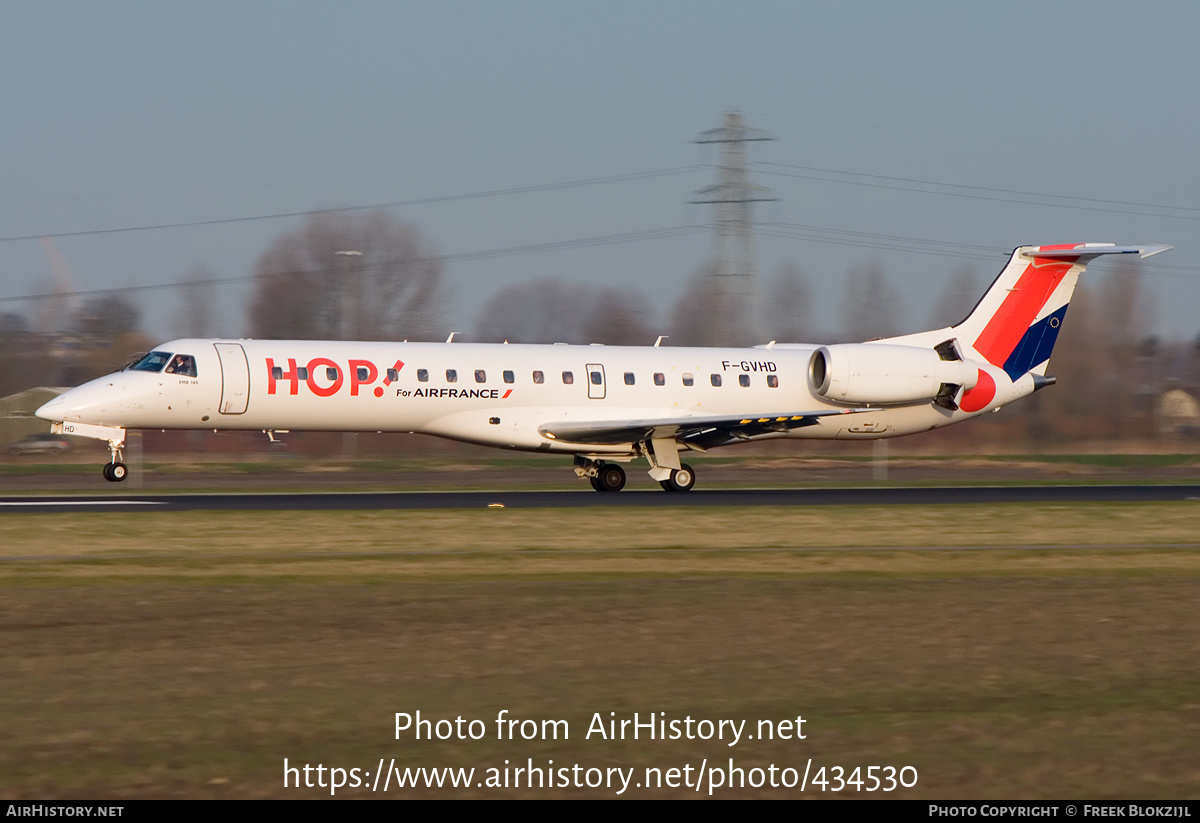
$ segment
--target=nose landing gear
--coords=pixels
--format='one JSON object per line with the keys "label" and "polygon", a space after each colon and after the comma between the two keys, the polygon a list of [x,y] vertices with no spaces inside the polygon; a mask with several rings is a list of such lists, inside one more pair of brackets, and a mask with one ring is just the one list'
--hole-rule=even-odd
{"label": "nose landing gear", "polygon": [[118,427],[77,422],[58,421],[51,424],[51,433],[64,434],[107,441],[110,452],[110,462],[104,466],[102,473],[105,479],[111,482],[122,482],[128,475],[128,468],[121,460],[123,447],[126,437],[126,429]]}
{"label": "nose landing gear", "polygon": [[103,466],[103,475],[105,479],[111,482],[119,482],[124,480],[127,476],[128,470],[125,464],[115,460]]}
{"label": "nose landing gear", "polygon": [[104,478],[110,482],[120,482],[126,479],[128,472],[127,466],[121,460],[122,456],[122,447],[124,443],[124,431],[120,440],[110,438],[108,442],[110,450],[110,462],[104,466],[102,471]]}

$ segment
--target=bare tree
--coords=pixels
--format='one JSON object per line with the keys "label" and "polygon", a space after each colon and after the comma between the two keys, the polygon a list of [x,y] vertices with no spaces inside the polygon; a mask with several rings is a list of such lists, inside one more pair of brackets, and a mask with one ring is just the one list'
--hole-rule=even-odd
{"label": "bare tree", "polygon": [[601,288],[593,295],[584,329],[584,337],[589,342],[597,342],[612,345],[649,345],[654,337],[645,322],[642,307],[646,302],[642,295],[633,291],[623,291],[613,288]]}
{"label": "bare tree", "polygon": [[271,338],[326,339],[433,339],[440,331],[443,304],[441,259],[416,228],[392,220],[385,212],[375,212],[363,215],[323,213],[309,217],[302,228],[279,237],[260,258],[256,266],[256,286],[250,309],[251,336]]}
{"label": "bare tree", "polygon": [[54,378],[47,375],[46,363],[47,357],[44,345],[38,345],[37,337],[31,330],[28,318],[23,314],[15,312],[0,313],[0,397],[38,385],[39,379],[43,385],[52,382]]}
{"label": "bare tree", "polygon": [[811,342],[815,337],[812,318],[812,290],[808,279],[798,265],[790,261],[782,264],[768,285],[766,308],[767,332],[770,338],[782,342]]}
{"label": "bare tree", "polygon": [[981,296],[983,291],[978,282],[974,266],[968,264],[964,264],[952,272],[934,302],[928,322],[931,328],[953,325],[963,320],[970,312]]}
{"label": "bare tree", "polygon": [[1159,341],[1147,334],[1153,307],[1140,282],[1140,274],[1135,266],[1119,267],[1101,282],[1081,282],[1071,301],[1053,351],[1049,372],[1058,378],[1059,384],[1053,391],[1039,392],[1027,407],[1013,413],[1029,416],[1029,433],[1034,439],[1052,437],[1093,438],[1140,436],[1152,430],[1152,400],[1161,387],[1155,360],[1163,354]]}
{"label": "bare tree", "polygon": [[211,271],[206,266],[197,266],[189,274],[181,287],[181,303],[173,318],[174,333],[178,336],[187,337],[211,337],[215,311],[215,287]]}
{"label": "bare tree", "polygon": [[72,316],[70,331],[62,344],[58,384],[71,385],[120,369],[136,356],[147,351],[152,342],[139,331],[140,308],[126,295],[115,294],[88,299]]}
{"label": "bare tree", "polygon": [[108,346],[124,334],[137,330],[140,318],[140,309],[130,298],[117,294],[88,299],[72,317],[72,331],[93,346]]}
{"label": "bare tree", "polygon": [[643,321],[640,306],[646,302],[639,294],[610,288],[560,282],[552,277],[506,287],[498,292],[487,302],[477,318],[473,338],[484,342],[545,343],[561,342],[572,343],[649,344],[652,340],[651,333]]}
{"label": "bare tree", "polygon": [[1149,295],[1143,285],[1140,270],[1135,264],[1127,263],[1113,270],[1103,282],[1100,289],[1101,324],[1103,336],[1099,339],[1105,347],[1106,365],[1103,386],[1105,397],[1101,408],[1112,435],[1144,433],[1149,427],[1148,397],[1156,393],[1160,387],[1155,384],[1154,368],[1149,364],[1157,350],[1157,342],[1150,348],[1151,356],[1147,356],[1147,338],[1153,312]]}
{"label": "bare tree", "polygon": [[843,282],[843,292],[841,304],[841,336],[844,340],[859,342],[898,334],[903,325],[903,310],[899,294],[888,281],[881,267],[876,262],[863,266],[856,266],[848,271]]}
{"label": "bare tree", "polygon": [[673,306],[668,324],[671,346],[704,346],[712,339],[713,329],[720,313],[720,296],[713,293],[712,285],[715,262],[711,260],[691,273],[685,282],[683,291]]}

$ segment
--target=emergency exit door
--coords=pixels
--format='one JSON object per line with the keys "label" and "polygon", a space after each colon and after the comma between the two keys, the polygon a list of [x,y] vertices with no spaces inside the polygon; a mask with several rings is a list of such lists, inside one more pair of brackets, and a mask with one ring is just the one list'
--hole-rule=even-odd
{"label": "emergency exit door", "polygon": [[603,365],[597,364],[588,364],[586,367],[588,386],[588,397],[592,399],[604,399],[606,394],[605,387],[605,377]]}

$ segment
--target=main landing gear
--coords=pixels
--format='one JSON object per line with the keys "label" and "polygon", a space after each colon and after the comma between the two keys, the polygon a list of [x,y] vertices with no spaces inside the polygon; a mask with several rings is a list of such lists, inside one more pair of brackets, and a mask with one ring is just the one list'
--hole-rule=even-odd
{"label": "main landing gear", "polygon": [[588,458],[581,455],[575,455],[575,472],[578,477],[588,479],[593,489],[600,492],[616,492],[621,490],[626,482],[626,473],[621,465]]}
{"label": "main landing gear", "polygon": [[[588,479],[593,489],[599,492],[618,492],[626,485],[626,472],[621,465],[580,456],[575,458],[575,469],[577,476]],[[669,469],[670,474],[664,479],[658,481],[664,490],[671,492],[685,492],[691,490],[695,483],[695,473],[691,466],[682,463],[678,469]],[[654,472],[660,476],[668,470],[660,467]]]}
{"label": "main landing gear", "polygon": [[612,463],[601,463],[596,476],[588,478],[594,490],[602,492],[619,492],[626,484],[626,474],[622,466]]}
{"label": "main landing gear", "polygon": [[682,464],[679,469],[672,470],[670,476],[660,482],[661,487],[666,491],[671,492],[685,492],[691,490],[695,483],[695,474],[693,469],[687,464]]}

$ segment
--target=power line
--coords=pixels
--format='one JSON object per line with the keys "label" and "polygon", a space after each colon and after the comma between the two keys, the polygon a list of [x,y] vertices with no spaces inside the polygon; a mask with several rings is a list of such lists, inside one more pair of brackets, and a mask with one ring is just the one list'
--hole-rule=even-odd
{"label": "power line", "polygon": [[[755,165],[766,165],[807,170],[814,174],[802,174],[762,169],[764,174],[838,184],[948,196],[970,199],[1091,211],[1195,221],[1200,219],[1200,209],[1196,208],[1081,197],[987,187],[889,176],[777,163],[761,163]],[[1089,204],[1103,204],[1115,206],[1130,206],[1136,209],[1153,209],[1186,213],[1177,214],[1104,207]],[[838,175],[867,179],[861,180],[837,179],[819,175]],[[960,190],[941,191],[926,189],[918,186],[934,186]],[[1028,198],[1040,198],[1044,200],[1057,200],[1065,202],[1030,202]],[[977,192],[993,192],[993,196]],[[871,180],[880,180],[889,182],[868,182]],[[1018,195],[1025,199],[1014,199]],[[1015,195],[1009,197],[995,195]]]}
{"label": "power line", "polygon": [[[540,253],[564,249],[669,238],[708,231],[708,226],[692,225],[681,225],[633,232],[619,233],[499,248],[402,259],[356,267],[360,271],[372,271],[402,265],[412,265],[433,262],[461,261]],[[72,296],[97,296],[154,291],[198,285],[218,285],[255,281],[260,275],[247,275],[207,279],[202,281],[188,280],[156,284],[75,291]],[[0,298],[0,303],[31,301],[61,297],[61,293],[45,293],[41,294]],[[300,276],[323,273],[324,269],[286,271],[264,276]]]}
{"label": "power line", "polygon": [[903,251],[944,256],[971,257],[977,259],[994,259],[998,256],[1011,252],[1011,248],[902,236],[781,222],[758,223],[762,234],[789,239],[797,239],[830,244],[895,251]]}
{"label": "power line", "polygon": [[[1012,248],[885,234],[782,222],[757,223],[761,235],[826,244],[928,255],[994,261],[1011,253]],[[1200,280],[1200,266],[1185,266],[1169,265],[1152,261],[1139,261],[1138,266],[1149,276],[1189,280]]]}
{"label": "power line", "polygon": [[[826,244],[928,255],[993,261],[1010,252],[1009,248],[928,239],[782,222],[756,223],[761,235]],[[697,225],[681,225],[641,231],[611,234],[402,260],[363,266],[362,271],[376,270],[390,265],[413,264],[436,261],[462,261],[547,252],[573,248],[670,238],[705,232],[709,227]],[[75,291],[74,296],[90,297],[165,290],[197,285],[218,285],[251,282],[257,279],[257,274],[200,280],[187,280],[156,284]],[[1143,262],[1139,265],[1148,276],[1190,280],[1200,280],[1200,266],[1170,266],[1153,262]],[[60,292],[0,297],[0,304],[34,301],[61,297]],[[322,273],[319,269],[287,271],[274,276],[300,276]]]}
{"label": "power line", "polygon": [[35,240],[45,237],[54,239],[189,227],[231,224],[266,220],[305,217],[319,214],[344,213],[416,206],[483,198],[540,192],[683,174],[705,168],[701,163],[693,165],[598,177],[475,192],[436,196],[376,204],[241,216],[222,218],[63,232],[47,232],[25,235],[0,237],[0,242]]}

